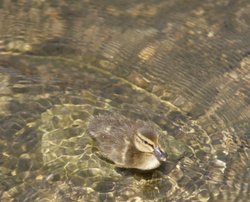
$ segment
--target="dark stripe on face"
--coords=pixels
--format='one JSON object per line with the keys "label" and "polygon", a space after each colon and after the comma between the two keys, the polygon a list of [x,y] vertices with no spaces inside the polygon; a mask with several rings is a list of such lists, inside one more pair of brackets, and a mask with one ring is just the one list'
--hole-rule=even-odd
{"label": "dark stripe on face", "polygon": [[139,133],[138,134],[137,136],[139,137],[139,138],[143,143],[148,145],[152,147],[153,149],[154,147],[154,143],[150,140]]}

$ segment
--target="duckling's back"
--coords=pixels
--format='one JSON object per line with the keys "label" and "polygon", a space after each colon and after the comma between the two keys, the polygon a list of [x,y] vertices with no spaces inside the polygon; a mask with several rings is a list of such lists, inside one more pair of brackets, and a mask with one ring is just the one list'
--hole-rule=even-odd
{"label": "duckling's back", "polygon": [[[88,127],[88,131],[90,135],[94,138],[100,138],[100,136],[105,136],[106,138],[111,137],[115,138],[120,137],[122,137],[127,134],[123,134],[129,131],[126,130],[131,130],[133,129],[132,122],[123,116],[119,115],[111,115],[108,114],[104,115],[99,115],[92,118],[89,123]],[[129,135],[128,133],[127,136]]]}

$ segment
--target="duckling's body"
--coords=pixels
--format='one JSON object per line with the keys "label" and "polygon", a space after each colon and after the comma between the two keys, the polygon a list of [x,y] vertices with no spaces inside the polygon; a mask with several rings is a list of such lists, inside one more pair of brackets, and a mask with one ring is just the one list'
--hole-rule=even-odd
{"label": "duckling's body", "polygon": [[142,170],[150,170],[156,168],[160,165],[161,161],[165,161],[165,156],[160,147],[158,143],[158,139],[159,133],[160,128],[156,125],[151,122],[137,121],[130,120],[123,116],[119,115],[100,115],[93,118],[90,122],[88,127],[88,131],[91,136],[95,139],[102,155],[113,162],[119,167],[130,168],[136,168]]}

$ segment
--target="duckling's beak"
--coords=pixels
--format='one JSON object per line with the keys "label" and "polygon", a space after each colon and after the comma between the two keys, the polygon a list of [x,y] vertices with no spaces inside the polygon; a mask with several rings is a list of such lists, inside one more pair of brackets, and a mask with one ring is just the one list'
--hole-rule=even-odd
{"label": "duckling's beak", "polygon": [[166,154],[158,147],[157,146],[154,150],[154,153],[158,160],[161,161],[166,161]]}

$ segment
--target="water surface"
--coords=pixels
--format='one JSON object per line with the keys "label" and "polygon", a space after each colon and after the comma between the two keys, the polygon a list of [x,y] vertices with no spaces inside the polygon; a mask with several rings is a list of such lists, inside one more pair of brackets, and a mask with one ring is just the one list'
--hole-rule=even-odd
{"label": "water surface", "polygon": [[[250,196],[250,159],[250,47],[250,4],[247,0],[233,1],[228,0],[184,1],[177,0],[159,1],[90,1],[86,0],[78,1],[19,1],[1,0],[0,5],[0,179],[0,201],[178,201],[247,201]],[[113,165],[101,158],[86,132],[86,126],[90,117],[94,115],[107,112],[122,114],[132,119],[152,120],[167,132],[163,139],[163,144],[169,156],[167,162],[157,169],[148,173],[142,173],[134,170],[118,169]]]}

